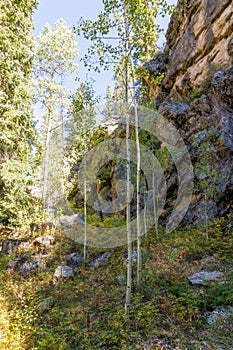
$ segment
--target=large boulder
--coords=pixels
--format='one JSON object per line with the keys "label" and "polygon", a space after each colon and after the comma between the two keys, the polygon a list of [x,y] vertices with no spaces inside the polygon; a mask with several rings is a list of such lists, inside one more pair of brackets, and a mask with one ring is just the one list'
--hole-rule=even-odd
{"label": "large boulder", "polygon": [[74,226],[78,224],[80,224],[84,225],[84,216],[81,214],[75,214],[73,215],[68,215],[60,217],[60,221],[59,219],[62,228],[68,228]]}
{"label": "large boulder", "polygon": [[[225,71],[218,71],[214,74],[212,82],[212,88],[214,93],[217,97],[218,98],[232,108],[233,108],[233,67],[231,67]],[[233,118],[231,118],[232,124],[233,122]]]}

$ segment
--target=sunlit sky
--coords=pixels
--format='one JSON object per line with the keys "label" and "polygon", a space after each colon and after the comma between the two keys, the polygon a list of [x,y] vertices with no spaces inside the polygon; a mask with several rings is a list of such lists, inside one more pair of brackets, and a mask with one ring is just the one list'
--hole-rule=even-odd
{"label": "sunlit sky", "polygon": [[[96,19],[98,13],[102,8],[102,1],[100,0],[40,0],[38,7],[34,14],[34,20],[35,26],[34,35],[37,36],[43,29],[47,21],[52,27],[58,19],[63,18],[69,27],[77,24],[77,23],[81,16],[85,19]],[[104,95],[106,91],[106,87],[113,84],[112,70],[98,74],[91,71],[89,72],[82,64],[82,62],[79,62],[79,77],[80,81],[85,81],[87,77],[95,80],[94,87],[96,91],[97,95]],[[77,37],[77,40],[79,52],[79,61],[87,51],[88,46],[90,46],[91,42],[81,37]],[[66,83],[69,89],[74,92],[79,83],[75,80],[75,76],[73,76],[68,79]],[[167,15],[165,18],[159,18],[158,23],[166,30],[169,19]],[[162,34],[158,43],[157,44],[161,47],[164,41],[164,34]],[[168,0],[168,4],[176,4],[178,0]]]}

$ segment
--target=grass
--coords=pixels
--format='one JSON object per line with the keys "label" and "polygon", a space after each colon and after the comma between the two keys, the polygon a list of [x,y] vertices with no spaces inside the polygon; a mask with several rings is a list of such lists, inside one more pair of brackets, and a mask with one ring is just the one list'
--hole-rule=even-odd
{"label": "grass", "polygon": [[[120,247],[109,251],[109,256],[100,267],[92,268],[89,263],[101,252],[92,248],[88,248],[88,264],[75,269],[75,277],[69,280],[56,282],[53,279],[53,272],[69,253],[75,251],[81,254],[83,247],[66,238],[60,239],[60,233],[56,232],[57,244],[48,252],[46,269],[40,273],[36,273],[27,278],[21,276],[16,272],[5,272],[5,266],[15,255],[0,255],[0,263],[2,274],[0,282],[1,298],[0,349],[46,350],[81,350],[120,349],[124,350],[135,349],[163,349],[166,343],[175,349],[218,349],[218,345],[223,349],[232,349],[231,341],[233,328],[231,323],[223,324],[216,328],[208,326],[203,317],[203,312],[211,311],[218,305],[233,305],[232,286],[233,288],[232,268],[233,237],[231,233],[223,232],[221,221],[215,221],[210,226],[210,238],[206,243],[204,227],[187,227],[167,234],[161,226],[158,240],[153,229],[143,241],[143,286],[140,292],[136,289],[136,264],[134,264],[134,283],[132,297],[132,303],[129,321],[124,315],[125,286],[116,276],[126,275],[126,268],[123,264],[126,247]],[[202,269],[219,270],[225,274],[227,282],[223,284],[211,283],[205,286],[193,286],[188,283],[187,276]],[[55,302],[53,307],[42,313],[38,312],[37,305],[47,297],[53,297]],[[150,342],[155,343],[149,346]]]}

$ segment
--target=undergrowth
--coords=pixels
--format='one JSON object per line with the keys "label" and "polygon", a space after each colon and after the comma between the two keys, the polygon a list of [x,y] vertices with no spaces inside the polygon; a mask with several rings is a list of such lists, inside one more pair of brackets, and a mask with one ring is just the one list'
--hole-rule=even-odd
{"label": "undergrowth", "polygon": [[[124,350],[135,349],[162,349],[163,345],[156,345],[155,338],[177,349],[200,349],[205,342],[203,349],[217,349],[217,344],[221,344],[223,349],[231,349],[230,341],[233,328],[231,324],[224,324],[216,329],[208,325],[203,317],[204,312],[213,310],[220,305],[233,305],[232,251],[233,245],[232,233],[223,232],[221,219],[210,224],[208,243],[205,237],[205,229],[200,227],[186,227],[167,234],[161,226],[158,240],[153,228],[143,240],[143,282],[141,291],[137,291],[136,283],[133,288],[130,318],[126,319],[124,315],[125,283],[118,276],[126,276],[126,267],[123,263],[127,249],[125,246],[109,250],[108,258],[98,267],[91,267],[90,262],[102,252],[92,248],[88,248],[88,260],[86,265],[74,269],[75,274],[74,279],[54,281],[53,272],[60,263],[65,261],[66,255],[74,251],[82,254],[83,247],[64,237],[60,241],[60,235],[57,231],[57,244],[48,252],[46,269],[27,278],[22,276],[16,271],[5,271],[5,265],[17,255],[0,255],[1,277],[0,283],[1,291],[1,325],[0,349],[48,350],[79,350],[120,349]],[[226,279],[223,283],[212,282],[202,286],[192,286],[187,279],[189,275],[202,269],[223,271]],[[41,313],[38,309],[39,303],[49,297],[54,298],[54,305],[48,310]],[[134,280],[136,280],[136,264],[134,263]]]}

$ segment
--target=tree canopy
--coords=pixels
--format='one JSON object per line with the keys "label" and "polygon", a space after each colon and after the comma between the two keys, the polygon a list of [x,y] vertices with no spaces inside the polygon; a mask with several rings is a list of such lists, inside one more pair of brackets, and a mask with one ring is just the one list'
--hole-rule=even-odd
{"label": "tree canopy", "polygon": [[0,3],[0,52],[1,56],[0,65],[0,163],[0,222],[7,224],[18,224],[27,214],[31,199],[28,188],[31,182],[30,171],[30,156],[31,146],[34,140],[35,134],[33,126],[32,109],[32,92],[30,80],[33,67],[33,58],[35,41],[31,32],[33,27],[32,14],[37,3],[35,0],[7,0]]}

